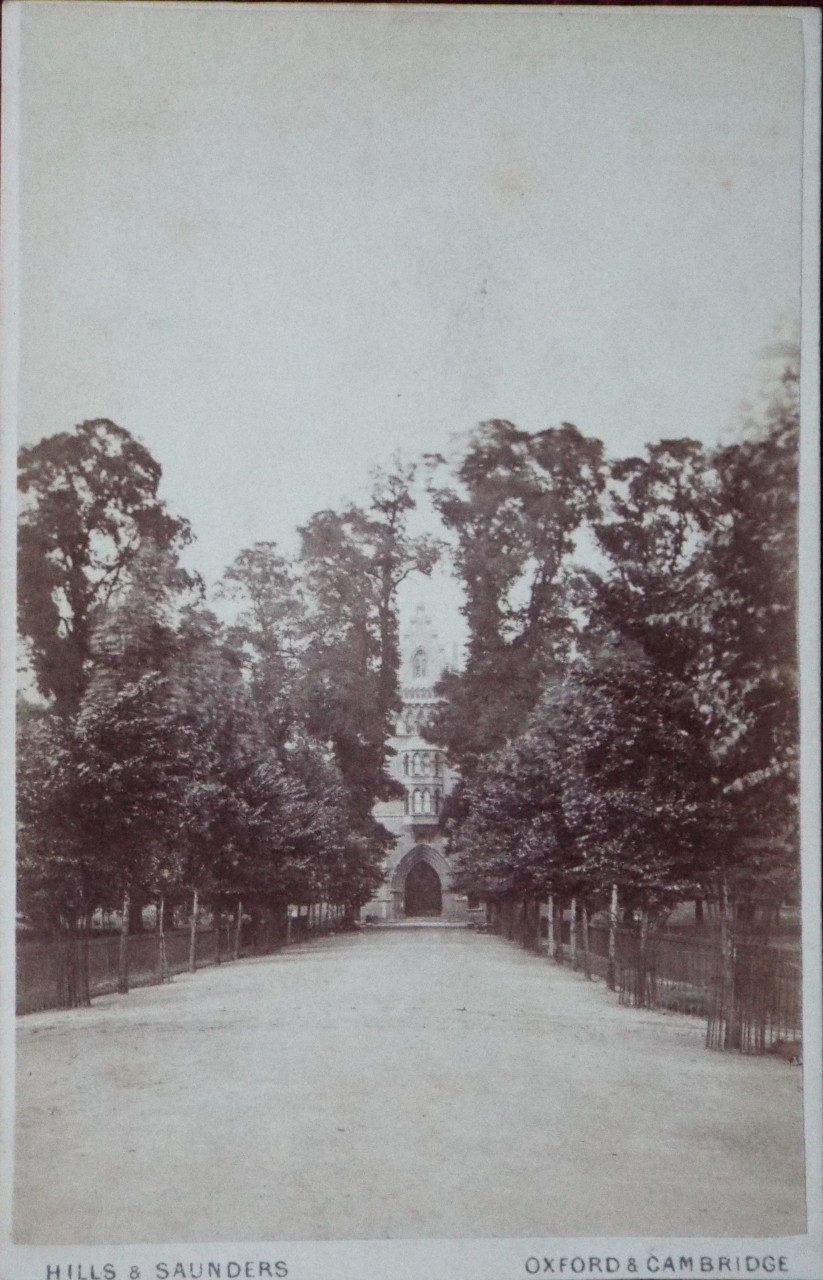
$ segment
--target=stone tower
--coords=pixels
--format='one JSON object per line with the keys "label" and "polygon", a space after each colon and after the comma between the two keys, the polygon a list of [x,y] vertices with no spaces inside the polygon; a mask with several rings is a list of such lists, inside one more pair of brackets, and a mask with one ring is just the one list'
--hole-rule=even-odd
{"label": "stone tower", "polygon": [[394,753],[388,761],[388,772],[404,787],[404,797],[375,805],[374,817],[396,837],[385,863],[385,881],[374,899],[363,908],[363,919],[393,920],[421,916],[460,920],[468,918],[466,895],[453,893],[451,870],[438,824],[443,802],[454,785],[457,776],[449,766],[444,752],[426,739],[426,724],[437,701],[434,688],[447,663],[433,626],[423,607],[418,606],[401,638],[400,682],[402,706],[395,732],[388,745]]}

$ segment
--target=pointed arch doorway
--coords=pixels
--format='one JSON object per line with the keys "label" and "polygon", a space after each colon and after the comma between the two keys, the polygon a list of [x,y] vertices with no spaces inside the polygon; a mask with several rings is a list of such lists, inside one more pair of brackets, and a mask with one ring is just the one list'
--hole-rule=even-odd
{"label": "pointed arch doorway", "polygon": [[404,913],[405,917],[436,917],[442,915],[442,885],[440,877],[431,863],[425,860],[419,860],[409,871],[406,877],[404,889]]}
{"label": "pointed arch doorway", "polygon": [[395,866],[390,881],[394,919],[425,916],[450,916],[453,908],[449,865],[442,852],[431,844],[420,843],[406,851]]}

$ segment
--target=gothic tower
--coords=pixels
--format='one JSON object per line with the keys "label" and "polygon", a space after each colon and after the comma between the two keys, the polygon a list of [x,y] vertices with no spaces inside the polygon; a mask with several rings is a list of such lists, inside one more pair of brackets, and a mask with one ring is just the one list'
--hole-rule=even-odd
{"label": "gothic tower", "polygon": [[385,863],[385,881],[374,899],[362,910],[363,919],[394,920],[415,917],[441,917],[458,921],[468,917],[466,896],[453,892],[451,870],[438,824],[443,802],[456,781],[456,774],[449,766],[444,752],[426,739],[426,724],[437,701],[434,688],[446,665],[445,655],[431,622],[422,606],[418,606],[401,638],[400,688],[402,703],[395,734],[388,744],[394,754],[389,758],[388,771],[405,788],[403,797],[375,805],[374,816],[396,837]]}

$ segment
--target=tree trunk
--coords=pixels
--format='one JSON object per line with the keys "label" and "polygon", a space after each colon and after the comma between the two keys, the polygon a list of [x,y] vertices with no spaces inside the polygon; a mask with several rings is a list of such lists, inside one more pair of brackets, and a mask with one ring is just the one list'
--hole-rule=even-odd
{"label": "tree trunk", "polygon": [[695,918],[695,923],[698,927],[703,925],[704,921],[704,902],[702,896],[698,896],[694,898]]}
{"label": "tree trunk", "polygon": [[130,895],[129,930],[130,934],[140,934],[144,932],[143,917],[143,909],[146,903],[146,899],[144,893],[140,890],[132,890]]}
{"label": "tree trunk", "polygon": [[90,918],[88,913],[84,913],[81,919],[81,931],[79,941],[79,976],[78,989],[79,1003],[86,1007],[91,1006],[89,961],[90,927]]}
{"label": "tree trunk", "polygon": [[723,1045],[724,1049],[738,1049],[740,1045],[740,1033],[737,1016],[734,965],[734,953],[731,923],[731,913],[727,880],[724,872],[722,880],[720,908],[720,939],[722,978],[721,1016],[724,1022]]}
{"label": "tree trunk", "polygon": [[123,899],[119,947],[118,976],[117,989],[119,993],[127,993],[129,989],[128,982],[128,942],[130,926],[130,910],[131,906],[130,895],[126,890]]}
{"label": "tree trunk", "polygon": [[54,930],[53,941],[53,952],[55,991],[57,1007],[63,1008],[67,1007],[68,993],[66,957],[66,950],[62,927],[58,924]]}
{"label": "tree trunk", "polygon": [[222,964],[221,945],[221,938],[220,934],[222,922],[222,912],[214,906],[212,912],[213,922],[215,937],[215,954],[214,961],[216,965]]}
{"label": "tree trunk", "polygon": [[78,975],[76,937],[74,924],[69,924],[67,932],[67,982],[69,1007],[78,1007]]}
{"label": "tree trunk", "polygon": [[158,948],[158,958],[161,983],[169,981],[170,976],[168,963],[165,930],[165,897],[161,895],[157,908]]}
{"label": "tree trunk", "polygon": [[554,919],[555,913],[555,903],[553,894],[549,894],[547,904],[547,953],[550,958],[555,958],[555,923]]}
{"label": "tree trunk", "polygon": [[639,1007],[645,1007],[647,1000],[647,950],[648,914],[645,908],[640,911],[640,927],[636,987],[636,1002]]}
{"label": "tree trunk", "polygon": [[189,952],[188,968],[189,972],[194,973],[196,969],[196,954],[197,936],[198,908],[199,898],[198,889],[194,888],[192,894],[192,905],[190,919],[190,929]]}
{"label": "tree trunk", "polygon": [[573,969],[577,967],[577,898],[572,896],[570,908],[570,963]]}
{"label": "tree trunk", "polygon": [[617,884],[613,882],[611,890],[611,899],[609,913],[607,984],[611,991],[616,990],[616,955],[617,929],[619,905],[618,888]]}
{"label": "tree trunk", "polygon": [[553,957],[556,962],[562,965],[564,959],[563,952],[563,914],[564,910],[562,898],[553,897],[553,919],[554,941]]}
{"label": "tree trunk", "polygon": [[584,968],[585,976],[591,980],[591,975],[589,927],[589,917],[587,904],[582,903],[582,924],[583,946]]}
{"label": "tree trunk", "polygon": [[238,898],[236,909],[236,913],[233,950],[233,959],[236,961],[239,957],[241,940],[242,918],[242,899]]}

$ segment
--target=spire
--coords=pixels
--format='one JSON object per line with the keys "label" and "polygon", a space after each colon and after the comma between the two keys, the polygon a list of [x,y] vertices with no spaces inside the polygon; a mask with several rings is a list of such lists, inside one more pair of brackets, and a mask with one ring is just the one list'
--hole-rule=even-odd
{"label": "spire", "polygon": [[432,687],[439,678],[446,664],[446,657],[435,628],[423,605],[418,603],[403,634],[401,650],[401,684],[404,688],[425,686]]}

